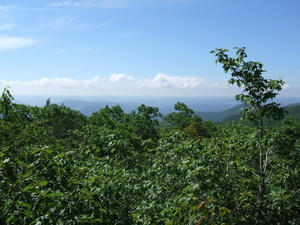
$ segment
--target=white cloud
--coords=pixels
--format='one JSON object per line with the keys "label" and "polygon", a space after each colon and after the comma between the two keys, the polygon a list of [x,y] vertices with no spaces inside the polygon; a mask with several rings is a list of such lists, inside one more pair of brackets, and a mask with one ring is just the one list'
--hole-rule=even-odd
{"label": "white cloud", "polygon": [[15,49],[29,46],[35,44],[37,41],[34,39],[30,38],[14,37],[4,36],[0,36],[0,51],[3,51]]}
{"label": "white cloud", "polygon": [[111,22],[105,22],[97,24],[92,24],[82,23],[76,26],[75,25],[73,29],[75,30],[90,29],[94,29],[101,28],[107,26],[111,24]]}
{"label": "white cloud", "polygon": [[63,17],[60,17],[53,21],[49,22],[42,22],[41,21],[40,26],[44,28],[59,29],[64,28],[72,23],[75,19],[75,17],[65,16],[61,16]]}
{"label": "white cloud", "polygon": [[82,30],[88,30],[101,28],[109,25],[112,22],[105,22],[94,24],[88,23],[90,22],[85,23],[79,22],[76,20],[78,18],[75,16],[71,16],[65,15],[51,21],[47,20],[41,21],[39,24],[40,27],[46,29],[51,29],[55,30],[62,29],[66,30],[66,29],[75,31]]}
{"label": "white cloud", "polygon": [[34,81],[26,82],[24,83],[27,84],[37,86],[45,87],[62,88],[74,88],[79,87],[83,84],[80,81],[68,78],[56,78],[52,79],[45,77],[38,81]]}
{"label": "white cloud", "polygon": [[197,77],[177,76],[173,76],[162,74],[157,74],[154,78],[154,79],[144,83],[144,85],[155,88],[156,87],[169,87],[188,88],[193,88],[195,87],[204,85],[208,83],[204,78]]}
{"label": "white cloud", "polygon": [[106,78],[103,78],[99,76],[96,76],[91,79],[85,79],[80,83],[82,83],[84,88],[94,88],[101,87],[101,84],[105,84],[107,80]]}
{"label": "white cloud", "polygon": [[48,5],[48,7],[67,7],[86,8],[119,8],[124,6],[124,0],[84,0],[80,1],[66,1],[54,2]]}
{"label": "white cloud", "polygon": [[286,90],[291,88],[292,87],[288,84],[284,84],[282,87],[283,90]]}
{"label": "white cloud", "polygon": [[[74,1],[70,0],[68,1],[57,1],[49,4],[48,7],[66,7],[87,8],[119,8],[126,7],[132,5],[140,5],[151,4],[155,4],[163,2],[172,3],[196,3],[200,0],[80,0]],[[202,1],[213,1],[211,0],[201,0]]]}
{"label": "white cloud", "polygon": [[12,16],[10,15],[9,10],[11,8],[5,7],[1,7],[0,5],[0,30],[9,30],[15,27],[16,25],[14,21]]}
{"label": "white cloud", "polygon": [[96,76],[90,79],[83,79],[83,80],[67,78],[49,78],[45,77],[39,80],[22,82],[16,81],[0,81],[0,86],[10,86],[13,94],[42,95],[162,95],[169,96],[173,95],[182,96],[219,96],[236,94],[240,89],[234,87],[228,88],[229,84],[214,84],[204,78],[198,77],[178,76],[174,76],[162,74],[158,74],[151,79],[139,79],[129,75],[123,74],[113,74],[109,77],[104,77]]}
{"label": "white cloud", "polygon": [[57,54],[75,54],[83,52],[86,52],[93,51],[93,48],[91,47],[85,47],[87,48],[83,48],[81,49],[68,51],[63,49],[58,50],[53,53]]}
{"label": "white cloud", "polygon": [[80,4],[73,1],[62,1],[60,2],[54,2],[49,4],[48,7],[64,7],[77,6],[77,4]]}
{"label": "white cloud", "polygon": [[112,74],[110,77],[109,81],[112,82],[116,82],[129,81],[135,79],[133,78],[135,77],[124,74]]}

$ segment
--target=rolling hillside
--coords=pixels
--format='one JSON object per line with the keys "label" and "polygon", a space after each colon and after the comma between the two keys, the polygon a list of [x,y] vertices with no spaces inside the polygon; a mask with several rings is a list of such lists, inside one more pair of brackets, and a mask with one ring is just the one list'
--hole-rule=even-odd
{"label": "rolling hillside", "polygon": [[[299,122],[300,120],[300,103],[298,103],[294,104],[288,105],[283,108],[285,108],[287,112],[287,116],[290,117],[297,119]],[[232,112],[232,114],[225,118],[226,119],[216,121],[214,122],[219,122],[226,123],[235,121],[239,121],[241,117],[241,115],[237,112],[238,113],[234,113],[234,108],[238,110],[238,109],[242,108],[242,104],[231,109],[233,111],[227,110],[225,111],[220,113],[222,116],[222,113],[226,114],[226,112]]]}
{"label": "rolling hillside", "polygon": [[230,117],[236,115],[238,116],[239,114],[239,108],[240,110],[243,106],[243,104],[240,104],[238,105],[226,110],[218,112],[203,112],[195,111],[195,113],[201,117],[204,121],[210,120],[214,122],[219,122],[225,120]]}
{"label": "rolling hillside", "polygon": [[296,103],[298,104],[293,104],[286,107],[286,109],[288,112],[288,116],[292,117],[300,121],[300,103]]}

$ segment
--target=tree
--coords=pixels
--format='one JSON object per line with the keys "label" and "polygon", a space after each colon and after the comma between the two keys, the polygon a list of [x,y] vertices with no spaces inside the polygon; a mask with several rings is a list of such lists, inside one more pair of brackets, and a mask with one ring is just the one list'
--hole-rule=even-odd
{"label": "tree", "polygon": [[33,136],[28,134],[28,129],[32,124],[33,120],[32,116],[31,107],[26,105],[20,104],[16,104],[12,95],[8,89],[5,87],[0,100],[0,143],[10,145],[10,144],[16,147],[21,145],[25,142],[29,142],[27,136]]}
{"label": "tree", "polygon": [[176,128],[183,129],[187,127],[192,123],[194,122],[201,123],[202,121],[201,117],[195,114],[193,110],[189,108],[186,104],[179,102],[177,102],[174,107],[175,110],[179,112],[173,112],[165,116],[164,119],[166,123],[176,127]]}
{"label": "tree", "polygon": [[86,125],[87,123],[87,117],[78,111],[73,110],[70,108],[63,105],[52,104],[49,99],[48,99],[45,106],[43,108],[40,112],[40,115],[36,115],[38,116],[40,120],[44,120],[45,121],[45,125],[52,128],[54,136],[59,139],[66,138],[68,130],[75,129],[79,129]]}
{"label": "tree", "polygon": [[158,132],[157,127],[159,126],[159,122],[158,118],[161,117],[161,113],[160,115],[159,110],[157,107],[146,106],[142,104],[138,107],[137,111],[138,112],[134,111],[129,115],[131,116],[130,120],[130,124],[133,130],[133,132],[140,136],[143,140],[150,139],[150,138],[156,140],[158,137]]}
{"label": "tree", "polygon": [[222,63],[225,73],[231,72],[231,79],[228,80],[229,84],[237,84],[238,87],[243,87],[244,89],[242,93],[235,96],[236,100],[240,101],[246,105],[246,108],[242,109],[243,119],[248,119],[255,124],[258,129],[257,133],[259,153],[259,164],[255,173],[258,177],[259,189],[257,197],[258,199],[258,212],[260,217],[263,216],[265,208],[265,197],[267,189],[267,183],[268,167],[270,162],[269,158],[269,154],[273,146],[267,140],[267,129],[272,121],[283,119],[285,113],[284,109],[280,107],[280,104],[272,101],[278,94],[278,93],[282,88],[284,81],[280,79],[275,80],[273,79],[265,79],[262,75],[265,71],[263,68],[263,64],[259,62],[249,61],[244,60],[247,56],[245,51],[245,47],[239,48],[236,47],[236,58],[229,57],[227,53],[230,50],[219,48],[214,51],[210,51],[217,56],[216,63]]}
{"label": "tree", "polygon": [[[216,63],[222,63],[225,73],[231,72],[231,78],[228,82],[231,84],[237,84],[238,87],[245,87],[242,93],[235,96],[236,100],[243,103],[248,106],[242,110],[243,119],[248,119],[258,126],[261,131],[274,120],[281,120],[284,116],[284,109],[280,107],[280,103],[271,102],[278,94],[277,92],[281,90],[283,85],[285,82],[281,79],[274,80],[272,79],[265,79],[261,74],[267,71],[263,70],[263,64],[259,62],[249,61],[247,62],[243,60],[248,56],[245,51],[245,47],[241,48],[233,48],[238,50],[236,51],[237,58],[232,58],[227,55],[228,49],[216,49],[216,51],[211,51],[217,58]],[[267,124],[264,123],[264,118],[269,120]]]}
{"label": "tree", "polygon": [[92,124],[98,126],[102,126],[112,128],[114,129],[118,127],[125,128],[125,123],[127,119],[128,115],[124,113],[123,109],[119,106],[120,105],[110,107],[107,105],[106,104],[105,108],[100,109],[98,112],[94,112],[88,119],[90,124]]}
{"label": "tree", "polygon": [[4,89],[1,96],[0,101],[0,118],[1,118],[6,121],[8,121],[14,117],[11,115],[13,111],[13,109],[15,105],[13,102],[14,99],[10,92],[7,88],[4,88]]}

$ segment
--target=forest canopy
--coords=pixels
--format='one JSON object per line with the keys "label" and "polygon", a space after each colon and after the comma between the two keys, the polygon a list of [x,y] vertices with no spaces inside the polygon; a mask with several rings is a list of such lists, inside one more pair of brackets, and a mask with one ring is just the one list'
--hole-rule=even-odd
{"label": "forest canopy", "polygon": [[[5,224],[245,224],[300,224],[300,216],[298,212],[300,207],[300,122],[287,117],[280,105],[272,101],[281,89],[284,81],[264,79],[263,75],[262,64],[258,62],[246,62],[245,48],[237,48],[237,58],[228,57],[226,49],[215,49],[217,62],[222,64],[225,71],[231,73],[230,83],[245,89],[235,98],[247,105],[242,112],[244,120],[249,120],[255,126],[246,126],[239,123],[220,125],[208,121],[204,121],[182,102],[177,102],[174,107],[174,112],[163,116],[156,107],[142,105],[130,113],[125,113],[120,106],[105,107],[88,117],[63,105],[52,104],[50,99],[41,107],[16,104],[8,88],[4,89],[0,101],[0,223]],[[282,126],[271,126],[274,120],[283,120]]]}

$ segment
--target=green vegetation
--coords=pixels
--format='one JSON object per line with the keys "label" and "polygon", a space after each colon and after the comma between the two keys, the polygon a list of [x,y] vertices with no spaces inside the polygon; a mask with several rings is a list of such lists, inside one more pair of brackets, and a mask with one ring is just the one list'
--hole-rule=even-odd
{"label": "green vegetation", "polygon": [[263,217],[270,211],[265,206],[269,204],[267,199],[269,186],[270,186],[269,179],[270,168],[269,164],[271,160],[269,158],[274,146],[270,143],[266,143],[266,139],[269,139],[270,132],[269,128],[271,123],[283,119],[285,111],[279,104],[271,101],[279,94],[275,91],[280,91],[284,82],[280,79],[276,80],[270,79],[265,79],[261,74],[266,71],[262,69],[264,65],[259,62],[247,61],[244,60],[247,56],[244,48],[235,48],[237,57],[233,59],[227,55],[228,49],[217,49],[210,53],[215,53],[217,58],[216,62],[223,64],[223,68],[226,74],[229,70],[231,74],[231,78],[228,82],[231,84],[236,84],[244,89],[242,93],[235,96],[236,100],[240,101],[245,104],[245,108],[241,109],[242,119],[251,121],[256,127],[256,132],[253,137],[257,144],[252,151],[258,150],[254,156],[257,160],[253,172],[257,178],[257,187],[258,191],[256,195],[257,200],[256,204],[258,213],[257,214],[258,219],[261,219],[261,223],[270,223]]}
{"label": "green vegetation", "polygon": [[[243,105],[239,105],[223,112],[217,113],[223,115],[225,114],[227,116],[221,121],[216,123],[219,124],[224,124],[222,125],[230,124],[233,122],[240,123],[249,126],[254,126],[249,122],[251,121],[243,120],[242,121],[242,116],[243,115],[239,114],[239,110],[243,108],[245,106]],[[284,107],[284,109],[286,112],[286,117],[300,121],[300,104],[292,104]],[[276,121],[278,122],[274,122],[273,125],[281,126],[283,125],[283,121]]]}
{"label": "green vegetation", "polygon": [[[259,82],[250,82],[242,75],[258,68],[255,63],[244,62],[242,58],[234,59],[224,55],[226,51],[217,50],[219,62],[235,67],[241,63],[238,77],[231,75],[243,83],[244,95],[237,98],[245,102],[244,118],[249,119],[253,126],[238,124],[217,125],[209,121],[204,121],[183,103],[179,102],[174,106],[176,112],[162,116],[157,108],[142,105],[130,113],[125,113],[120,106],[105,107],[88,117],[63,105],[52,104],[49,99],[43,107],[35,107],[13,103],[14,99],[8,89],[4,89],[0,102],[0,224],[170,224],[300,224],[300,216],[298,212],[300,205],[300,125],[298,120],[289,118],[284,119],[281,126],[270,126],[270,120],[283,118],[283,110],[278,104],[268,101],[283,82],[262,80],[261,73],[255,72]],[[263,94],[256,96],[257,92],[247,92],[248,84],[251,91],[259,86]],[[244,49],[238,49],[238,55],[244,56]],[[245,70],[245,65],[252,66]],[[223,62],[220,57],[228,59]],[[236,79],[229,82],[235,83]]]}

